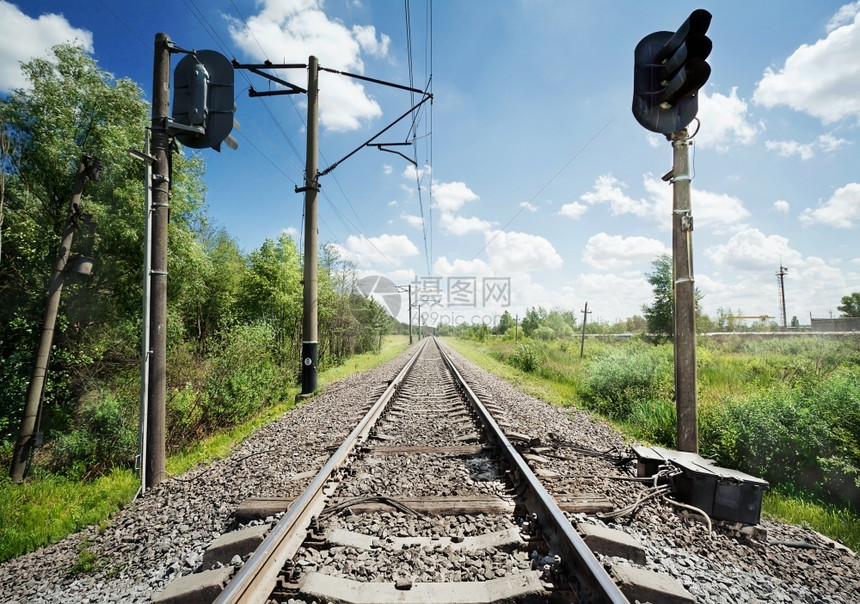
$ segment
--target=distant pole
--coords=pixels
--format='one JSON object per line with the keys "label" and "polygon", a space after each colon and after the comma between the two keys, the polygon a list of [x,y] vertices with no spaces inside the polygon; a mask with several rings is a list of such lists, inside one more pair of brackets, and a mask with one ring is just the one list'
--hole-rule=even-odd
{"label": "distant pole", "polygon": [[409,334],[409,344],[411,345],[413,342],[412,319],[412,304],[411,287],[411,283],[408,287],[408,312]]}
{"label": "distant pole", "polygon": [[302,371],[302,396],[310,396],[317,388],[318,337],[317,238],[317,193],[319,189],[317,169],[318,163],[318,59],[310,55],[308,63],[308,85],[307,90],[308,108],[305,187],[305,234],[304,259],[303,316]]}
{"label": "distant pole", "polygon": [[583,321],[581,343],[581,349],[580,358],[583,358],[584,354],[584,346],[586,330],[587,315],[593,312],[588,310],[588,302],[586,301],[584,309],[581,311],[583,314]]}
{"label": "distant pole", "polygon": [[148,390],[145,482],[147,488],[154,488],[163,480],[165,473],[166,409],[167,292],[167,266],[170,178],[170,145],[167,124],[169,106],[170,66],[170,39],[167,34],[159,33],[155,35],[155,50],[153,80],[151,153],[155,160],[153,165],[150,273],[150,338],[151,349],[149,367]]}
{"label": "distant pole", "polygon": [[48,287],[48,296],[41,334],[28,391],[18,439],[9,473],[13,483],[22,483],[33,450],[36,445],[36,428],[49,362],[55,326],[67,264],[69,260],[71,244],[81,215],[79,206],[86,178],[94,176],[98,160],[94,160],[91,166],[89,157],[84,156],[78,168],[74,182],[69,209],[51,280]]}
{"label": "distant pole", "polygon": [[698,453],[698,430],[697,423],[695,303],[692,248],[692,236],[693,224],[691,210],[689,151],[691,141],[685,128],[669,136],[673,147],[673,218],[672,222],[673,238],[674,308],[674,358],[677,423],[677,446],[679,451]]}
{"label": "distant pole", "polygon": [[787,317],[785,299],[784,282],[784,278],[787,273],[788,269],[780,263],[780,267],[776,275],[778,277],[780,290],[780,294],[779,298],[780,302],[782,318],[782,325],[785,330],[787,327]]}

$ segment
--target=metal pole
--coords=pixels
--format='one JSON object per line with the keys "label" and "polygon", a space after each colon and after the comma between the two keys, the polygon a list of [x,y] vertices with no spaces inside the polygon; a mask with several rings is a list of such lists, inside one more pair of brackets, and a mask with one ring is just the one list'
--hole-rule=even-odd
{"label": "metal pole", "polygon": [[36,427],[48,366],[65,273],[70,253],[70,249],[80,213],[79,205],[88,170],[86,155],[80,163],[75,177],[69,209],[51,280],[48,287],[48,296],[39,345],[28,390],[23,416],[10,470],[10,476],[14,484],[22,482],[33,450],[36,445]]}
{"label": "metal pole", "polygon": [[152,488],[158,485],[165,476],[166,388],[167,267],[167,259],[170,175],[167,121],[169,106],[170,66],[170,39],[167,34],[157,33],[155,39],[155,50],[153,80],[152,121],[151,147],[154,159],[152,186],[152,233],[150,283],[150,336],[151,350],[148,380],[149,384],[147,414],[147,448],[145,462],[146,487]]}
{"label": "metal pole", "polygon": [[580,358],[584,358],[584,346],[586,330],[587,316],[591,311],[588,311],[588,302],[586,301],[585,305],[584,310],[580,311],[583,313],[583,323],[581,339],[581,347]]}
{"label": "metal pole", "polygon": [[310,55],[308,63],[308,87],[307,91],[308,105],[305,192],[305,234],[304,259],[303,316],[302,371],[302,389],[301,394],[307,396],[313,393],[317,387],[318,339],[317,288],[317,194],[319,187],[318,182],[317,165],[318,145],[317,141],[318,119],[318,59]]}
{"label": "metal pole", "polygon": [[149,370],[151,350],[150,343],[150,286],[152,226],[152,167],[153,159],[150,155],[150,131],[148,128],[145,133],[144,159],[145,165],[144,183],[145,191],[144,258],[143,268],[141,368],[139,423],[138,464],[141,484],[140,495],[145,494],[146,487],[147,431],[147,410],[149,387]]}
{"label": "metal pole", "polygon": [[412,308],[411,283],[408,287],[408,306],[409,338],[409,344],[411,345],[413,342],[412,317]]}
{"label": "metal pole", "polygon": [[693,223],[691,215],[689,149],[691,141],[685,128],[670,136],[673,148],[673,262],[674,284],[674,358],[677,423],[677,447],[679,451],[698,453],[696,350],[696,334],[695,329],[696,317],[692,249],[692,237]]}

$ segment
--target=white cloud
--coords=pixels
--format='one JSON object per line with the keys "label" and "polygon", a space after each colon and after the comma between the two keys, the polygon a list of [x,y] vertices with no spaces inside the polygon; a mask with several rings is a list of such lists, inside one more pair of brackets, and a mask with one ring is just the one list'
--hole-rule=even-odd
{"label": "white cloud", "polygon": [[756,228],[748,227],[736,233],[724,244],[713,246],[705,250],[705,255],[709,257],[718,267],[741,273],[746,272],[755,272],[778,267],[780,262],[792,263],[797,264],[800,260],[800,254],[789,246],[789,242],[787,238],[777,235],[767,236]]}
{"label": "white cloud", "polygon": [[43,14],[37,19],[32,18],[23,13],[18,7],[4,0],[0,0],[0,92],[9,92],[16,88],[24,88],[27,84],[20,70],[20,63],[47,56],[49,49],[58,44],[68,42],[80,44],[88,53],[93,51],[92,32],[72,27],[63,15],[57,14]]}
{"label": "white cloud", "polygon": [[442,213],[439,221],[440,225],[448,232],[455,235],[463,235],[472,232],[484,232],[493,227],[496,223],[473,217],[468,217],[458,216],[448,213]]}
{"label": "white cloud", "polygon": [[532,204],[526,201],[520,203],[520,207],[533,213],[537,212],[538,208]]}
{"label": "white cloud", "polygon": [[434,264],[434,275],[439,276],[479,276],[484,277],[493,275],[491,268],[486,262],[480,259],[467,260],[457,259],[450,261],[444,256],[438,258]]}
{"label": "white cloud", "polygon": [[860,11],[858,3],[843,6],[830,22],[828,36],[811,45],[803,44],[787,58],[784,65],[778,70],[767,68],[753,95],[753,102],[771,108],[780,105],[785,105],[797,111],[808,113],[827,124],[852,116],[860,123],[860,63],[857,59],[860,54]]}
{"label": "white cloud", "polygon": [[786,141],[765,141],[766,149],[775,151],[780,155],[786,157],[797,155],[803,160],[807,160],[813,157],[817,148],[826,152],[832,152],[847,144],[852,144],[848,140],[836,137],[830,133],[826,133],[819,136],[815,141],[808,143],[801,143],[792,140]]}
{"label": "white cloud", "polygon": [[577,202],[571,202],[562,206],[558,213],[559,215],[568,217],[574,219],[578,219],[587,212],[588,206]]}
{"label": "white cloud", "polygon": [[454,212],[460,209],[465,203],[478,200],[479,196],[469,189],[465,183],[459,181],[444,183],[435,183],[433,193],[436,207],[443,212]]}
{"label": "white cloud", "polygon": [[774,210],[780,213],[788,214],[790,210],[790,205],[787,201],[783,200],[776,200],[773,205]]}
{"label": "white cloud", "polygon": [[413,215],[402,213],[400,216],[409,226],[417,228],[421,228],[424,224],[424,220],[421,216]]}
{"label": "white cloud", "polygon": [[[691,213],[694,219],[694,228],[708,227],[713,230],[738,224],[750,215],[749,211],[745,208],[741,200],[733,196],[699,189],[694,184],[691,188]],[[673,189],[672,185],[650,175],[646,175],[644,185],[650,197],[654,216],[664,230],[672,230]]]}
{"label": "white cloud", "polygon": [[348,236],[345,246],[335,245],[341,255],[364,267],[379,265],[400,266],[405,258],[418,255],[419,249],[404,235],[392,235],[384,234],[380,236],[371,238],[354,236]]}
{"label": "white cloud", "polygon": [[730,149],[735,144],[751,144],[763,126],[750,123],[747,117],[748,107],[747,102],[739,98],[737,94],[737,87],[733,87],[728,96],[715,92],[708,94],[706,90],[701,90],[698,95],[699,101],[699,111],[697,116],[702,124],[694,140],[704,148],[713,148],[721,153]]}
{"label": "white cloud", "polygon": [[837,189],[828,201],[814,209],[808,208],[801,213],[800,220],[803,225],[821,224],[837,228],[850,228],[854,226],[856,221],[860,221],[860,183],[850,183]]}
{"label": "white cloud", "polygon": [[[580,196],[581,200],[591,205],[606,203],[610,206],[613,215],[630,214],[642,217],[652,215],[653,211],[652,204],[646,200],[637,200],[630,197],[622,190],[627,186],[618,180],[609,173],[598,177],[593,186],[593,190]],[[577,208],[570,208],[569,212],[575,212]],[[564,206],[562,212],[566,211]]]}
{"label": "white cloud", "polygon": [[830,32],[844,25],[851,24],[860,11],[860,0],[842,6],[827,24],[826,30]]}
{"label": "white cloud", "polygon": [[624,270],[636,265],[650,262],[662,254],[671,254],[671,250],[663,243],[657,240],[645,237],[625,237],[617,235],[611,236],[605,233],[599,233],[589,238],[582,253],[582,260],[592,268],[606,270]]}
{"label": "white cloud", "polygon": [[[361,57],[362,50],[376,56],[386,56],[390,40],[384,34],[377,40],[375,27],[356,26],[351,30],[338,21],[332,20],[323,12],[321,0],[307,0],[288,2],[264,0],[259,13],[247,19],[247,25],[235,19],[231,19],[230,30],[233,41],[248,55],[258,60],[317,56],[321,66],[362,74],[365,66]],[[347,131],[357,129],[365,122],[381,116],[382,112],[377,102],[367,94],[365,88],[354,80],[342,76],[320,72],[320,87],[326,89],[326,94],[319,97],[319,122],[328,131]]]}
{"label": "white cloud", "polygon": [[787,157],[794,155],[798,155],[804,161],[814,157],[814,143],[802,144],[796,141],[765,141],[766,150],[776,151],[780,156]]}
{"label": "white cloud", "polygon": [[496,231],[487,234],[486,250],[491,266],[495,269],[497,274],[532,272],[538,270],[559,268],[563,263],[561,257],[549,241],[541,236],[517,232]]}

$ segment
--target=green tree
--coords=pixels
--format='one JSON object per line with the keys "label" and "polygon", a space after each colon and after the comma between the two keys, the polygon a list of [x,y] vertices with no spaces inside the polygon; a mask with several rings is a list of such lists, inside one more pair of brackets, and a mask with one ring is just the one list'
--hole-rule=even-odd
{"label": "green tree", "polygon": [[[645,317],[649,333],[659,337],[671,339],[674,335],[674,309],[673,264],[672,259],[668,254],[663,254],[652,262],[653,272],[646,275],[652,288],[654,299],[652,304],[641,306]],[[694,293],[695,312],[698,317],[699,303],[702,297],[697,288]]]}
{"label": "green tree", "polygon": [[297,245],[293,239],[284,233],[276,240],[267,239],[260,248],[251,252],[248,257],[247,268],[241,280],[236,305],[238,316],[248,322],[261,322],[270,326],[275,338],[274,347],[280,359],[285,363],[298,362],[302,315],[302,273]]}
{"label": "green tree", "polygon": [[43,415],[49,424],[63,417],[70,418],[74,402],[73,393],[86,377],[85,368],[100,369],[99,361],[117,351],[99,344],[96,335],[112,319],[140,304],[142,211],[140,201],[143,197],[141,170],[124,150],[142,145],[148,110],[141,91],[130,79],[113,80],[79,46],[63,45],[53,48],[51,58],[35,59],[21,66],[30,86],[14,91],[0,103],[0,128],[7,143],[2,146],[4,181],[3,257],[0,266],[0,402],[0,428],[7,434],[16,429],[45,303],[44,288],[49,279],[65,219],[75,171],[85,153],[99,158],[103,166],[99,182],[87,182],[80,206],[98,225],[94,235],[84,231],[78,233],[71,252],[96,256],[92,278],[84,280],[67,275],[54,340],[53,362],[43,397],[54,411]]}
{"label": "green tree", "polygon": [[860,317],[860,292],[855,292],[853,293],[842,297],[841,304],[836,308],[847,317]]}
{"label": "green tree", "polygon": [[506,309],[500,318],[498,323],[492,330],[493,335],[501,335],[505,334],[508,330],[515,327],[514,323],[515,323],[514,319]]}

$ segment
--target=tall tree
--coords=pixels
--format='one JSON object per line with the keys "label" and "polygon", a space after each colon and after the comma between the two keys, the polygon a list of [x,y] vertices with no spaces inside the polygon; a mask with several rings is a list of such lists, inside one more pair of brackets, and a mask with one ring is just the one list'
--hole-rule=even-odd
{"label": "tall tree", "polygon": [[[661,337],[670,338],[674,337],[674,283],[672,258],[667,254],[663,254],[652,262],[654,272],[647,274],[647,279],[652,288],[654,299],[652,304],[642,306],[649,333]],[[694,292],[695,311],[698,317],[699,303],[702,297],[697,288]]]}
{"label": "tall tree", "polygon": [[841,304],[836,308],[847,317],[860,317],[860,292],[855,292],[853,293],[842,297]]}
{"label": "tall tree", "polygon": [[[100,181],[87,183],[80,205],[81,212],[91,215],[96,227],[93,233],[83,229],[76,236],[70,253],[95,257],[92,276],[85,279],[67,274],[55,331],[53,357],[45,391],[46,421],[70,420],[82,384],[119,361],[133,367],[139,362],[139,332],[142,274],[144,209],[143,167],[125,152],[130,148],[142,149],[149,109],[140,88],[129,79],[117,79],[103,70],[77,45],[58,45],[47,58],[34,59],[21,66],[29,84],[0,101],[0,128],[8,145],[0,145],[4,184],[3,258],[0,264],[0,429],[6,434],[15,428],[23,400],[21,385],[27,382],[45,302],[44,289],[53,267],[76,170],[84,154],[99,158],[102,166]],[[202,164],[197,158],[186,159],[175,160],[171,212],[173,232],[188,230],[202,211]],[[184,265],[184,254],[179,246],[170,261]]]}

